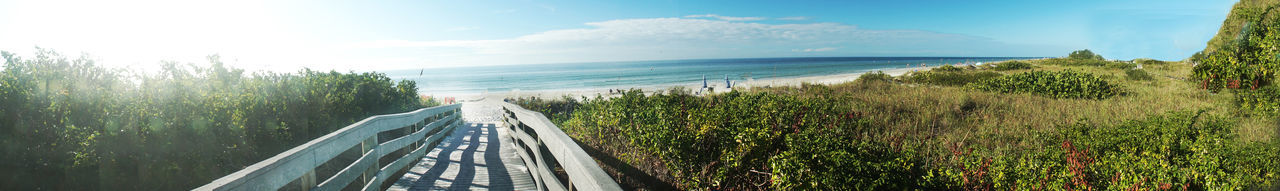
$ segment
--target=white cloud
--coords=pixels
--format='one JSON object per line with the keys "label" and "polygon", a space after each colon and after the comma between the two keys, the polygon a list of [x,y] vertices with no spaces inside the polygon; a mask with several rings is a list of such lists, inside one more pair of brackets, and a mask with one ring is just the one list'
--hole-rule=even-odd
{"label": "white cloud", "polygon": [[705,14],[703,15],[689,15],[684,17],[687,18],[713,18],[721,20],[730,21],[756,21],[768,19],[765,17],[736,17],[724,16],[713,14]]}
{"label": "white cloud", "polygon": [[683,18],[650,18],[646,19],[627,19],[585,23],[585,28],[554,30],[505,39],[421,41],[399,40],[384,40],[361,43],[354,46],[362,48],[411,49],[433,55],[424,56],[425,63],[433,65],[483,65],[640,60],[754,57],[818,56],[1039,56],[1056,55],[1067,50],[1056,47],[1005,44],[985,37],[914,30],[881,30],[861,29],[852,25],[835,23],[773,24]]}
{"label": "white cloud", "polygon": [[790,17],[784,17],[776,18],[776,20],[785,20],[796,21],[807,20],[811,19],[809,17],[797,16],[794,16]]}

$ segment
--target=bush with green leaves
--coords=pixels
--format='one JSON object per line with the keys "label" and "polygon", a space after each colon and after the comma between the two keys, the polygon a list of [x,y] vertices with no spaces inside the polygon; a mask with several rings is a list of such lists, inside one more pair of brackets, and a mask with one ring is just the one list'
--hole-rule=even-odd
{"label": "bush with green leaves", "polygon": [[913,72],[903,77],[906,82],[912,83],[938,85],[949,86],[962,86],[971,83],[999,77],[1001,74],[996,72],[986,71],[974,71],[952,72],[922,71],[924,72]]}
{"label": "bush with green leaves", "polygon": [[929,71],[940,72],[957,72],[965,70],[963,68],[952,66],[954,65],[943,65],[932,69]]}
{"label": "bush with green leaves", "polygon": [[1200,53],[1190,77],[1201,82],[1201,87],[1213,91],[1217,91],[1224,88],[1234,89],[1245,88],[1253,89],[1269,85],[1280,75],[1280,61],[1277,57],[1280,53],[1280,19],[1276,14],[1266,14],[1277,6],[1273,4],[1267,4],[1261,7],[1242,7],[1238,6],[1232,10],[1231,18],[1244,24],[1235,33],[1219,33],[1210,43],[1211,47],[1206,47],[1206,52]]}
{"label": "bush with green leaves", "polygon": [[[904,150],[896,149],[887,143],[859,138],[858,126],[851,127],[823,128],[809,128],[800,133],[787,135],[786,142],[787,149],[770,159],[773,188],[781,190],[906,190],[919,188],[920,183],[927,170],[914,150]],[[865,127],[866,123],[859,125]]]}
{"label": "bush with green leaves", "polygon": [[101,66],[87,56],[69,58],[51,50],[37,49],[33,58],[25,58],[3,51],[4,69],[0,71],[0,146],[0,190],[187,190],[203,184],[372,115],[409,111],[436,104],[423,102],[413,81],[395,81],[381,73],[345,73],[304,70],[294,74],[266,72],[247,74],[242,70],[225,67],[217,56],[210,56],[208,66],[167,62],[155,73],[133,73]]}
{"label": "bush with green leaves", "polygon": [[1030,69],[1032,68],[1031,64],[1025,62],[1019,61],[1006,61],[1008,62],[1003,62],[997,63],[995,67],[992,68],[999,71]]}
{"label": "bush with green leaves", "polygon": [[1170,63],[1168,62],[1153,59],[1141,58],[1137,59],[1130,61],[1137,64],[1141,64],[1145,66],[1156,65],[1162,65]]}
{"label": "bush with green leaves", "polygon": [[572,117],[574,110],[582,104],[576,99],[567,95],[559,99],[543,99],[538,97],[520,98],[514,100],[514,103],[521,105],[525,109],[542,113],[550,120],[555,123],[560,123]]}
{"label": "bush with green leaves", "polygon": [[1126,78],[1130,80],[1143,81],[1149,81],[1154,79],[1149,73],[1144,70],[1140,69],[1127,69],[1125,70]]}
{"label": "bush with green leaves", "polygon": [[1105,65],[1106,68],[1113,69],[1121,70],[1134,69],[1137,67],[1137,64],[1128,62],[1110,62]]}
{"label": "bush with green leaves", "polygon": [[1072,70],[1062,71],[1036,71],[1014,74],[969,84],[967,87],[978,90],[1002,93],[1029,93],[1048,97],[1059,98],[1104,99],[1117,95],[1122,92],[1119,86],[1088,73]]}
{"label": "bush with green leaves", "polygon": [[1092,125],[1083,123],[1059,127],[1057,131],[1040,133],[1028,143],[1038,144],[1038,149],[1004,151],[981,149],[977,152],[1002,152],[994,157],[984,157],[967,152],[963,146],[955,150],[953,163],[955,167],[929,176],[930,179],[941,179],[954,189],[971,188],[1000,190],[1017,189],[1043,190],[1048,189],[1091,190],[1231,190],[1262,189],[1280,182],[1280,149],[1275,142],[1241,142],[1234,133],[1235,123],[1222,116],[1201,116],[1201,112],[1184,111],[1152,116],[1145,119],[1127,121],[1113,125]]}
{"label": "bush with green leaves", "polygon": [[1280,88],[1275,85],[1271,85],[1255,90],[1241,90],[1235,92],[1234,101],[1242,110],[1250,111],[1256,114],[1271,116],[1280,116]]}
{"label": "bush with green leaves", "polygon": [[1083,49],[1085,50],[1079,50],[1071,52],[1067,57],[1067,58],[1071,59],[1092,60],[1106,60],[1100,55],[1096,54],[1091,51],[1087,49]]}
{"label": "bush with green leaves", "polygon": [[893,81],[893,76],[886,74],[881,71],[876,71],[872,72],[868,72],[861,75],[855,81],[859,82],[860,83],[867,83],[875,81]]}

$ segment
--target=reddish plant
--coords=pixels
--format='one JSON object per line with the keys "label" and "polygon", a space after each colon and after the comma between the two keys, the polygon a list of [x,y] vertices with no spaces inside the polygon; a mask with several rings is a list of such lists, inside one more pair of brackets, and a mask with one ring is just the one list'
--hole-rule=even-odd
{"label": "reddish plant", "polygon": [[[992,162],[991,158],[986,158],[982,162],[982,164],[976,168],[971,169],[966,166],[962,160],[957,166],[962,171],[962,186],[964,190],[991,190],[991,183],[987,182],[988,169]],[[973,149],[969,147],[968,151],[960,149],[960,143],[955,143],[950,148],[953,155],[953,159],[958,159],[962,156],[971,153]]]}
{"label": "reddish plant", "polygon": [[[1089,184],[1086,173],[1088,165],[1092,164],[1094,160],[1088,156],[1088,149],[1080,150],[1075,147],[1070,140],[1065,140],[1062,144],[1063,149],[1066,151],[1066,159],[1068,163],[1068,169],[1074,176],[1071,180],[1075,188],[1083,187],[1086,190],[1092,190],[1092,188]],[[1074,187],[1067,187],[1067,190],[1074,190]]]}

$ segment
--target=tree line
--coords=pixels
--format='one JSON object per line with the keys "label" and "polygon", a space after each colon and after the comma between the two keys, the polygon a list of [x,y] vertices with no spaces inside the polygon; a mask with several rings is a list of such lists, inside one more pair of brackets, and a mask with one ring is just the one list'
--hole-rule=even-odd
{"label": "tree line", "polygon": [[151,73],[104,67],[88,56],[69,57],[52,50],[37,48],[32,57],[23,57],[10,52],[3,52],[4,65],[0,75],[0,190],[184,190],[193,188],[372,115],[404,112],[438,104],[432,100],[418,96],[416,82],[407,80],[396,81],[381,73],[327,72],[304,69],[294,73],[251,72],[226,66],[217,55],[211,55],[204,64],[163,62],[159,70]]}

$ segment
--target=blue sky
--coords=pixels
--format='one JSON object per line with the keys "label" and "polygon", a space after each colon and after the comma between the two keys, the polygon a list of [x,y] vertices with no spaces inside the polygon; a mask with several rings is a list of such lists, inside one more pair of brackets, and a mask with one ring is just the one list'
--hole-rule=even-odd
{"label": "blue sky", "polygon": [[1074,49],[1090,49],[1112,59],[1154,58],[1177,61],[1201,49],[1215,33],[1234,1],[1212,0],[1184,1],[535,1],[370,1],[348,2],[290,1],[251,1],[182,2],[135,0],[101,2],[84,0],[0,1],[0,50],[29,52],[35,45],[67,52],[86,52],[108,64],[151,69],[158,60],[200,61],[206,54],[221,54],[227,62],[242,68],[289,71],[305,68],[349,70],[377,70],[511,64],[715,58],[827,56],[1061,56]]}

